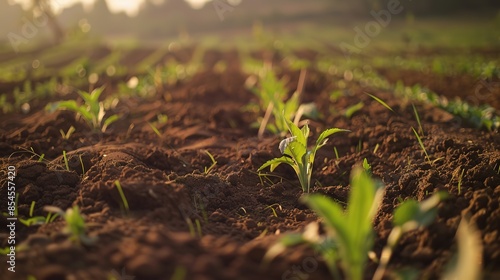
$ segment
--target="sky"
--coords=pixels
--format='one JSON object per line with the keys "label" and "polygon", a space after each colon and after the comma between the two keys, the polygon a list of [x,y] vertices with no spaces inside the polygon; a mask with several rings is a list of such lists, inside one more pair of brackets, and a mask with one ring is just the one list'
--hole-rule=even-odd
{"label": "sky", "polygon": [[[123,11],[132,16],[137,14],[138,9],[144,0],[106,0],[111,11],[112,12],[121,12]],[[77,2],[81,2],[89,8],[95,0],[53,0],[54,10],[57,12],[76,3]],[[200,7],[209,0],[185,0],[188,2],[195,8]],[[11,3],[19,3],[25,6],[30,4],[31,0],[7,0]],[[165,0],[154,0],[157,2],[162,2]]]}

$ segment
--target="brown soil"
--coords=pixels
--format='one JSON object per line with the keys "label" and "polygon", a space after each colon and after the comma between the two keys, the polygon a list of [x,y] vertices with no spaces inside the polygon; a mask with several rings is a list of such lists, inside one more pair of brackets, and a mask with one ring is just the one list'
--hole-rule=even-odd
{"label": "brown soil", "polygon": [[[148,100],[135,98],[120,101],[112,113],[120,113],[122,117],[103,134],[91,130],[71,112],[48,113],[41,108],[26,115],[13,113],[1,116],[0,156],[2,173],[11,164],[17,168],[16,186],[19,193],[19,217],[27,217],[31,202],[36,201],[34,216],[47,214],[41,209],[49,204],[65,209],[77,204],[86,216],[88,236],[98,238],[92,245],[76,245],[60,232],[65,224],[60,218],[49,224],[27,227],[17,222],[16,235],[18,247],[15,275],[6,271],[5,255],[1,257],[1,279],[25,279],[30,274],[40,279],[106,279],[113,274],[118,279],[168,279],[185,271],[187,279],[331,279],[321,258],[305,246],[290,249],[267,267],[261,267],[262,256],[281,234],[301,230],[309,223],[319,218],[298,201],[302,194],[298,181],[290,168],[281,165],[273,175],[281,175],[261,181],[255,170],[265,161],[279,155],[278,145],[280,138],[269,135],[260,140],[251,125],[259,115],[241,109],[256,97],[243,86],[248,76],[239,70],[238,52],[206,52],[205,63],[211,66],[221,59],[229,66],[222,73],[208,69]],[[487,279],[500,278],[500,138],[498,132],[488,132],[464,127],[451,115],[437,108],[422,104],[416,104],[425,134],[423,141],[434,164],[428,163],[411,129],[418,126],[410,103],[397,99],[389,92],[380,92],[346,80],[348,91],[337,100],[331,102],[329,94],[342,77],[329,75],[309,69],[302,101],[315,101],[322,115],[320,120],[309,122],[314,139],[324,128],[335,127],[350,129],[352,133],[335,135],[319,153],[314,167],[313,180],[318,182],[311,192],[326,194],[344,203],[348,198],[350,169],[365,158],[372,164],[374,176],[381,179],[387,187],[383,205],[375,221],[376,237],[375,252],[379,255],[391,228],[392,213],[399,199],[413,198],[422,200],[437,190],[446,190],[451,196],[440,205],[437,219],[427,228],[404,235],[390,263],[390,271],[412,266],[421,272],[420,278],[439,278],[456,250],[455,233],[462,217],[469,217],[480,231],[484,248],[483,266]],[[148,125],[159,113],[169,116],[167,123],[158,126],[161,136],[157,136]],[[350,119],[337,112],[361,101],[366,105]],[[115,180],[119,180],[130,205],[129,214],[123,211]],[[202,237],[192,236],[186,219],[200,222]],[[366,95],[364,91],[369,91],[384,100],[394,109],[392,113]],[[281,75],[289,77],[291,91],[298,82],[299,72],[284,70]],[[6,174],[2,174],[0,203],[3,212],[6,205]],[[204,150],[214,155],[218,165],[208,174],[203,171],[212,163]],[[8,231],[3,225],[0,230],[0,247],[7,246]],[[71,125],[77,130],[68,140],[63,140],[58,130],[67,131]],[[22,151],[31,147],[39,154],[45,154],[46,161],[40,162],[32,154]],[[65,170],[62,151],[67,151],[70,171]],[[105,94],[112,94],[114,86],[110,81]],[[465,169],[459,190],[457,177]],[[367,278],[374,272],[372,263],[366,273]],[[340,158],[335,160],[334,147],[339,151]],[[136,52],[143,56],[151,51]],[[8,223],[2,215],[2,224]]]}

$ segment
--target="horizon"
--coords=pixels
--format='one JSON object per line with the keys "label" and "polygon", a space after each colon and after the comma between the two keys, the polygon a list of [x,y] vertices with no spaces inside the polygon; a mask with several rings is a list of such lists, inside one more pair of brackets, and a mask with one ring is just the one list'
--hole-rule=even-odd
{"label": "horizon", "polygon": [[[141,6],[146,0],[105,0],[109,8],[112,13],[116,13],[125,12],[127,15],[132,17],[137,15],[139,11]],[[78,3],[82,3],[86,9],[90,9],[94,4],[96,0],[52,0],[52,6],[55,13],[60,13],[65,9],[73,6]],[[194,9],[198,9],[203,7],[209,0],[184,0]],[[30,4],[31,0],[8,0],[9,5],[21,5],[24,9],[28,9]],[[158,5],[169,0],[152,0],[151,2]]]}

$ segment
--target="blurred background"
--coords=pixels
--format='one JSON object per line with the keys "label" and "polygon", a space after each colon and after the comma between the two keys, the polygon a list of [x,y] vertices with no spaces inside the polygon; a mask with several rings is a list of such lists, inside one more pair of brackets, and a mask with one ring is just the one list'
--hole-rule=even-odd
{"label": "blurred background", "polygon": [[97,38],[121,43],[150,44],[162,43],[173,39],[202,41],[216,46],[236,44],[245,38],[252,38],[259,29],[278,35],[289,44],[315,44],[319,41],[338,45],[342,42],[352,42],[356,34],[355,27],[363,29],[368,22],[374,20],[373,13],[388,9],[389,5],[396,5],[400,12],[391,14],[390,24],[378,32],[373,46],[417,44],[423,45],[498,46],[500,39],[500,0],[444,0],[440,1],[422,0],[418,1],[402,0],[254,0],[64,0],[1,0],[0,39],[3,45],[12,45],[22,48],[42,42],[59,42],[65,38]]}

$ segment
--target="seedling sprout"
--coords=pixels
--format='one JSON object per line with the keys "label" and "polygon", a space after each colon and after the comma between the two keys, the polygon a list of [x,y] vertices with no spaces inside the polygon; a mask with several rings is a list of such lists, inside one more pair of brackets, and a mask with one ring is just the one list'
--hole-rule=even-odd
{"label": "seedling sprout", "polygon": [[71,100],[61,101],[56,103],[50,104],[47,107],[50,111],[67,109],[76,113],[84,119],[90,128],[100,130],[101,132],[105,132],[108,126],[119,119],[119,115],[114,115],[107,117],[109,118],[104,119],[105,114],[104,103],[98,100],[105,87],[103,87],[92,90],[94,91],[88,93],[84,91],[79,91],[80,96],[84,99],[84,105],[79,105],[75,100]]}
{"label": "seedling sprout", "polygon": [[216,166],[217,162],[211,153],[207,150],[205,150],[205,153],[209,156],[212,163],[209,167],[204,167],[204,172],[205,174],[209,174],[212,169]]}
{"label": "seedling sprout", "polygon": [[53,206],[45,206],[44,209],[45,211],[57,214],[64,218],[66,225],[63,232],[69,234],[70,238],[73,242],[80,243],[87,245],[92,244],[95,240],[95,238],[91,238],[86,235],[86,226],[84,218],[80,212],[79,207],[75,205],[73,208],[68,208],[65,212],[61,209],[57,207]]}
{"label": "seedling sprout", "polygon": [[348,132],[348,130],[336,128],[331,128],[322,132],[318,138],[315,145],[312,149],[308,150],[307,139],[309,136],[310,131],[308,126],[306,123],[301,129],[289,120],[285,119],[289,129],[291,136],[281,141],[279,145],[279,149],[283,155],[282,157],[272,159],[263,164],[257,171],[259,172],[268,167],[269,167],[271,172],[278,166],[283,163],[287,164],[293,168],[300,182],[303,192],[309,193],[310,188],[313,164],[317,150],[325,145],[329,136],[339,132]]}
{"label": "seedling sprout", "polygon": [[119,193],[120,197],[122,201],[121,207],[122,206],[125,210],[125,214],[126,212],[128,215],[129,209],[129,205],[120,183],[117,179],[114,183]]}

